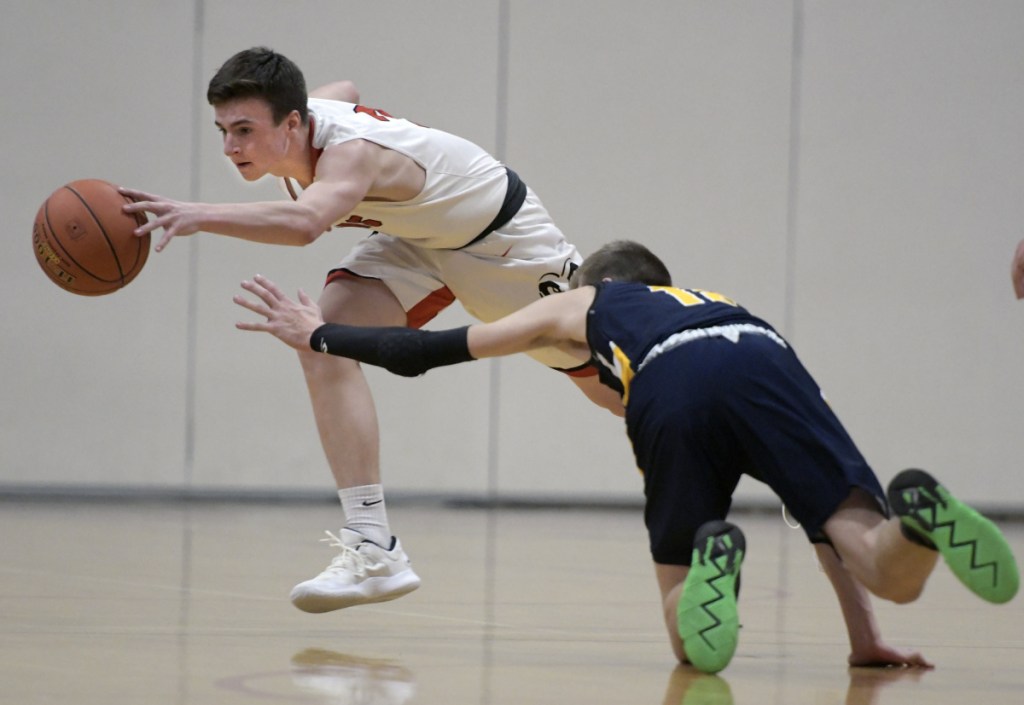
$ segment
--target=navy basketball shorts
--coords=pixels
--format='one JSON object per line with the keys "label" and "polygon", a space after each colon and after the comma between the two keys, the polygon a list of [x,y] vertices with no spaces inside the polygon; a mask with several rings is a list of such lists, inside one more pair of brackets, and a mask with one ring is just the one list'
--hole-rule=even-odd
{"label": "navy basketball shorts", "polygon": [[856,486],[877,497],[881,512],[886,512],[885,496],[878,480],[792,349],[762,335],[744,332],[735,343],[721,336],[693,340],[650,361],[632,380],[626,412],[627,428],[639,468],[644,475],[645,517],[653,560],[663,564],[690,565],[695,530],[707,521],[726,518],[740,477],[745,473],[769,485],[814,543],[827,541],[821,527]]}

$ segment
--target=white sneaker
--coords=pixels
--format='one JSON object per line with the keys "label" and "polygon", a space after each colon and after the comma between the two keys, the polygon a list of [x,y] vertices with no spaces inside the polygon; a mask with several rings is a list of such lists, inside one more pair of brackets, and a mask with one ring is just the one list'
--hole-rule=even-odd
{"label": "white sneaker", "polygon": [[393,538],[392,548],[386,549],[366,539],[356,531],[344,527],[338,536],[326,530],[328,538],[320,539],[341,550],[329,566],[315,578],[300,583],[293,588],[290,597],[292,602],[298,609],[313,613],[320,613],[362,604],[386,601],[398,598],[418,588],[421,581],[414,571],[397,538]]}

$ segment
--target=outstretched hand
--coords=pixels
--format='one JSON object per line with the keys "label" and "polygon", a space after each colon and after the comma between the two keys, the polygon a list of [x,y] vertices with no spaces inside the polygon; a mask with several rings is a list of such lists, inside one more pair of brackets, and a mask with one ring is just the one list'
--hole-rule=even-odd
{"label": "outstretched hand", "polygon": [[1024,240],[1021,240],[1016,249],[1012,262],[1011,273],[1011,277],[1017,299],[1024,299]]}
{"label": "outstretched hand", "polygon": [[275,283],[260,275],[256,275],[253,281],[242,281],[241,287],[257,297],[259,301],[253,301],[241,295],[234,295],[233,302],[265,318],[266,322],[237,322],[236,329],[270,333],[292,347],[299,350],[308,350],[310,338],[314,330],[324,323],[320,307],[303,291],[298,291],[298,302],[291,300]]}
{"label": "outstretched hand", "polygon": [[199,231],[198,204],[171,200],[158,195],[124,187],[120,187],[118,192],[134,201],[122,207],[125,213],[149,212],[155,216],[135,230],[135,236],[142,236],[162,227],[164,232],[155,246],[157,252],[162,251],[173,237],[191,235]]}

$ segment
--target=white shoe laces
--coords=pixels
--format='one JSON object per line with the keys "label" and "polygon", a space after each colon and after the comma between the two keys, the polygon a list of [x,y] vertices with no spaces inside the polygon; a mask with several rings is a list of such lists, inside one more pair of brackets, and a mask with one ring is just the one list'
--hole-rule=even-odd
{"label": "white shoe laces", "polygon": [[323,574],[333,574],[352,573],[363,578],[366,574],[366,567],[365,558],[354,548],[343,543],[340,537],[325,529],[328,538],[319,539],[331,547],[340,549],[340,553],[334,557]]}

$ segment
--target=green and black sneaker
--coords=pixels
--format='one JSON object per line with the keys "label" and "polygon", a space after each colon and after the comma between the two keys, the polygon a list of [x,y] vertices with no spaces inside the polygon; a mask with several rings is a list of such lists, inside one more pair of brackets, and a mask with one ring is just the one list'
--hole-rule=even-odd
{"label": "green and black sneaker", "polygon": [[677,607],[677,626],[689,661],[699,670],[706,673],[717,673],[727,666],[734,654],[738,643],[739,624],[736,600],[740,570],[745,551],[745,540],[742,532],[736,525],[723,521],[712,521],[700,526],[695,538],[692,561]]}
{"label": "green and black sneaker", "polygon": [[926,472],[918,469],[910,469],[900,472],[891,482],[887,491],[890,506],[903,525],[905,535],[909,530],[925,545],[931,545],[938,550],[956,577],[973,592],[983,599],[993,603],[1006,603],[1014,597],[1019,587],[1018,567],[1009,544],[994,523],[951,495],[949,491]]}

